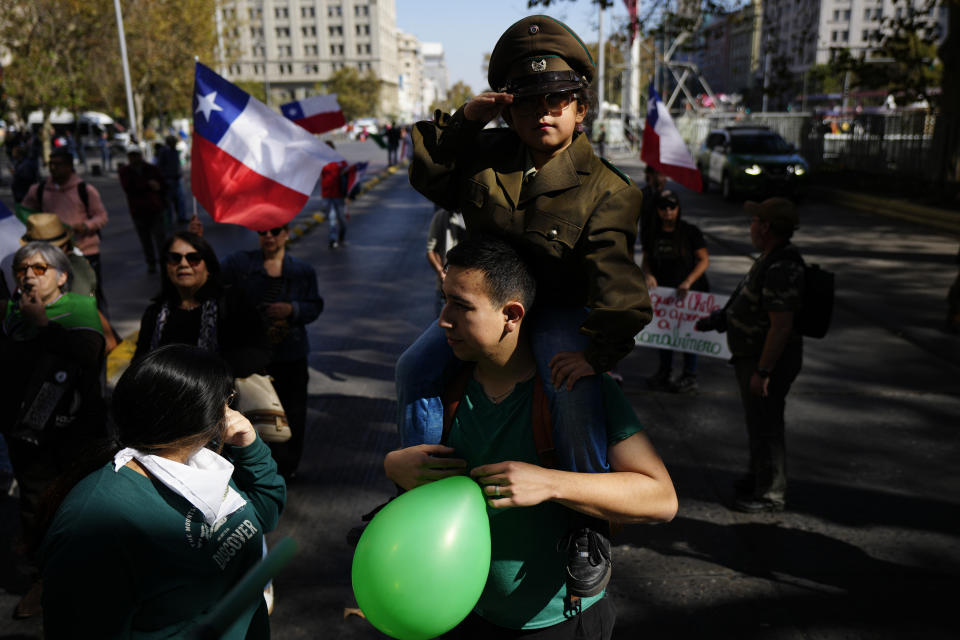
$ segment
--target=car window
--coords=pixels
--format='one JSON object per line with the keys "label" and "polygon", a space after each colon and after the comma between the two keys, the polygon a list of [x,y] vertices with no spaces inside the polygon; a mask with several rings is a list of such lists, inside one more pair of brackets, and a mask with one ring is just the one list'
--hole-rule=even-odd
{"label": "car window", "polygon": [[777,154],[788,153],[792,151],[791,147],[781,136],[774,134],[759,134],[755,135],[743,135],[733,136],[731,145],[733,153],[744,154]]}

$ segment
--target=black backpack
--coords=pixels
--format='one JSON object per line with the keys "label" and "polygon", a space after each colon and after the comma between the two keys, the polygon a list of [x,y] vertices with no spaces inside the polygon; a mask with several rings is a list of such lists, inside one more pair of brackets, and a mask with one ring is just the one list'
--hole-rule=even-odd
{"label": "black backpack", "polygon": [[835,274],[815,264],[809,266],[799,254],[792,251],[784,251],[782,256],[775,253],[771,255],[764,268],[763,277],[770,264],[783,259],[798,259],[804,268],[804,287],[802,293],[802,309],[796,314],[794,324],[797,332],[804,336],[819,339],[825,337],[829,329],[834,304],[835,286]]}
{"label": "black backpack", "polygon": [[[89,197],[86,183],[82,181],[77,185],[78,195],[89,218]],[[43,211],[42,202],[43,204],[43,194],[46,182],[46,178],[39,180],[37,191],[37,207],[39,211]]]}

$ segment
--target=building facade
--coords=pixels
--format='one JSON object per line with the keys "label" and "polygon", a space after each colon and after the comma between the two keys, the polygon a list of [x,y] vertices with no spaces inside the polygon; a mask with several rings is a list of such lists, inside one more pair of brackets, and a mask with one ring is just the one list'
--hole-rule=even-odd
{"label": "building facade", "polygon": [[[425,82],[424,97],[427,109],[434,101],[446,99],[449,87],[449,75],[445,60],[444,48],[441,42],[423,42],[422,46],[423,66],[423,75]],[[429,102],[426,98],[432,98]]]}
{"label": "building facade", "polygon": [[314,87],[340,69],[353,67],[362,75],[372,73],[380,82],[380,104],[371,106],[370,116],[385,116],[397,113],[400,76],[395,4],[394,0],[229,0],[221,3],[218,22],[222,35],[221,41],[229,41],[231,46],[220,46],[225,55],[221,70],[226,78],[234,82],[262,82],[267,90],[267,104],[274,105],[318,93]]}
{"label": "building facade", "polygon": [[399,69],[398,108],[396,115],[402,122],[410,122],[421,119],[425,116],[429,104],[424,105],[423,61],[420,42],[416,36],[398,31],[398,56],[397,60]]}

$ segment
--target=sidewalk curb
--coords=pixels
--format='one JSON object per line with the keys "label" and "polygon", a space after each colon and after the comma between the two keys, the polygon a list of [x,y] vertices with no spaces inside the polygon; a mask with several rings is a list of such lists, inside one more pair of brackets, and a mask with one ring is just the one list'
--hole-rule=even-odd
{"label": "sidewalk curb", "polygon": [[949,232],[960,237],[960,213],[913,203],[899,199],[853,192],[847,192],[824,187],[812,187],[809,194],[846,206],[871,213],[921,224]]}

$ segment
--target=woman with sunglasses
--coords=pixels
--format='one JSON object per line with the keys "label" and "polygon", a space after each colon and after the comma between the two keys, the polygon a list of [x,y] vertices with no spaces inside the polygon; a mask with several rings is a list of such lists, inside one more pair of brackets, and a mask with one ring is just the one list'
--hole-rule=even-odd
{"label": "woman with sunglasses", "polygon": [[147,308],[142,317],[134,361],[162,346],[170,344],[190,344],[218,354],[227,361],[236,377],[245,377],[262,370],[270,359],[264,328],[256,309],[245,305],[240,292],[224,286],[221,279],[220,264],[211,245],[200,236],[186,231],[178,231],[163,246],[165,269],[159,294]]}
{"label": "woman with sunglasses", "polygon": [[[67,468],[77,448],[104,432],[104,412],[100,383],[104,352],[104,340],[95,297],[69,292],[72,276],[70,262],[60,249],[46,242],[33,241],[26,244],[13,255],[13,270],[16,288],[13,299],[0,306],[2,329],[0,339],[0,428],[8,444],[9,455],[20,492],[20,513],[23,540],[36,537],[38,510],[42,495],[57,476]],[[25,618],[39,613],[40,582],[35,582],[13,612],[16,618]]]}
{"label": "woman with sunglasses", "polygon": [[[46,638],[191,638],[201,618],[261,559],[263,535],[275,528],[286,499],[285,485],[266,447],[244,415],[229,408],[233,387],[232,373],[221,358],[195,346],[171,345],[156,350],[135,363],[122,375],[111,398],[116,435],[78,458],[76,466],[56,484],[46,505],[45,535],[39,553],[43,574],[44,633]],[[220,638],[270,638],[266,605],[262,598],[251,599]]]}
{"label": "woman with sunglasses", "polygon": [[288,442],[270,444],[282,475],[289,480],[294,475],[302,455],[306,423],[309,344],[305,325],[315,320],[323,309],[323,300],[318,292],[316,273],[309,264],[286,253],[286,243],[289,238],[288,226],[284,226],[258,232],[260,249],[236,252],[225,259],[223,266],[224,282],[242,292],[246,305],[258,309],[267,331],[267,340],[271,347],[271,359],[266,368],[286,414],[292,436]]}

